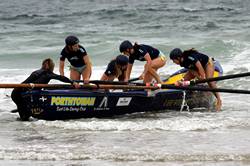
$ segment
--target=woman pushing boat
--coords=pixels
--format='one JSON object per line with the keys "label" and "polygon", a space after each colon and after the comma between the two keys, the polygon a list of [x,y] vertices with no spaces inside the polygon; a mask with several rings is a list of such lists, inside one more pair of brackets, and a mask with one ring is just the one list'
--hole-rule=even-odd
{"label": "woman pushing boat", "polygon": [[86,51],[83,46],[79,45],[79,39],[75,36],[69,36],[65,39],[65,43],[66,45],[61,52],[60,63],[60,65],[59,69],[60,75],[64,76],[64,64],[66,57],[70,63],[70,78],[73,80],[80,80],[81,76],[84,81],[88,81],[90,78],[92,70],[92,67],[90,59]]}
{"label": "woman pushing boat", "polygon": [[[215,68],[214,67],[213,58],[211,58],[206,55],[201,53],[194,49],[186,50],[184,52],[179,48],[174,48],[170,53],[170,59],[176,64],[189,70],[187,72],[184,76],[183,80],[190,80],[195,78],[202,79],[211,78],[213,77]],[[222,102],[220,95],[217,91],[214,94],[217,100],[216,106],[216,110],[219,111],[221,110]],[[217,88],[216,83],[214,82],[209,82],[208,85],[212,88]],[[181,82],[176,82],[176,85],[179,86]]]}
{"label": "woman pushing boat", "polygon": [[128,56],[129,56],[129,61],[126,73],[125,81],[128,81],[130,77],[132,69],[133,64],[135,60],[144,61],[146,61],[146,64],[144,66],[144,70],[140,77],[142,80],[143,78],[144,83],[149,83],[151,82],[153,78],[158,82],[156,83],[162,83],[162,82],[158,74],[157,75],[157,70],[162,67],[166,64],[166,58],[162,52],[155,48],[151,46],[143,44],[139,44],[135,43],[133,46],[130,41],[126,40],[120,44],[120,52]]}
{"label": "woman pushing boat", "polygon": [[[28,83],[45,84],[50,83],[48,82],[52,79],[58,80],[64,82],[73,84],[76,87],[74,88],[78,88],[80,87],[78,83],[74,82],[68,78],[64,76],[63,76],[53,73],[54,67],[54,63],[52,59],[48,58],[48,59],[43,60],[41,69],[35,71],[24,81],[21,83]],[[29,90],[28,88],[14,88],[14,89],[11,94],[11,97],[14,102],[17,106],[17,111],[14,112],[19,112],[19,113],[21,120],[26,121],[29,119],[31,113],[30,113],[26,107],[25,101],[23,100],[22,93],[23,93]]]}
{"label": "woman pushing boat", "polygon": [[120,81],[124,81],[126,73],[126,71],[128,63],[128,58],[124,55],[118,55],[115,59],[111,60],[108,65],[105,72],[103,74],[101,78],[101,80],[106,81],[112,81],[116,78]]}

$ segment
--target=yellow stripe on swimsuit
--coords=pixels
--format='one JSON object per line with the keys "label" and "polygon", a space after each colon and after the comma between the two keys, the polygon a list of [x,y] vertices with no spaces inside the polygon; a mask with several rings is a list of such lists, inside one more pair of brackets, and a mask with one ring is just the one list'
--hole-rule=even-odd
{"label": "yellow stripe on swimsuit", "polygon": [[160,51],[159,56],[160,57],[162,61],[166,61],[167,59],[165,55]]}

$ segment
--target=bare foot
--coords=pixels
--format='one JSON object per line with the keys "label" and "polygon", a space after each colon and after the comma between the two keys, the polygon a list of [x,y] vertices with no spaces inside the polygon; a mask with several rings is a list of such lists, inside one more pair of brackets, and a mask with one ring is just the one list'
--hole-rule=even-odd
{"label": "bare foot", "polygon": [[216,107],[215,108],[217,112],[221,111],[222,103],[222,102],[219,98],[219,101],[217,98]]}

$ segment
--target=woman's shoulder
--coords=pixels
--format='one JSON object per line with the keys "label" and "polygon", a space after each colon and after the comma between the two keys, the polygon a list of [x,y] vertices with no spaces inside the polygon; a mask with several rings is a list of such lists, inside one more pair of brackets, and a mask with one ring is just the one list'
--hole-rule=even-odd
{"label": "woman's shoulder", "polygon": [[116,61],[117,60],[113,59],[108,63],[108,66],[112,67],[110,66],[114,67],[116,62]]}
{"label": "woman's shoulder", "polygon": [[79,52],[82,54],[87,54],[86,50],[83,46],[79,45]]}

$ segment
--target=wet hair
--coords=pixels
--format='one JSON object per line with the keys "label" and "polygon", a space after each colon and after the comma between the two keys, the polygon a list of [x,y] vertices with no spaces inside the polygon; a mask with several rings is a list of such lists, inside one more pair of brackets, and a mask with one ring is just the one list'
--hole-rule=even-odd
{"label": "wet hair", "polygon": [[174,49],[170,52],[169,56],[171,60],[177,59],[181,57],[183,53],[181,49],[180,48],[176,48]]}
{"label": "wet hair", "polygon": [[133,46],[131,42],[127,40],[123,41],[120,45],[119,49],[121,53],[127,51],[125,50],[129,49],[133,48]]}
{"label": "wet hair", "polygon": [[118,77],[122,75],[124,71],[124,69],[121,69],[128,64],[128,57],[124,55],[119,55],[114,59],[111,61],[115,60],[116,63],[115,64],[114,68],[115,76]]}
{"label": "wet hair", "polygon": [[52,72],[53,72],[55,64],[54,63],[52,59],[48,58],[44,60],[43,59],[42,65],[42,69],[51,71]]}
{"label": "wet hair", "polygon": [[194,48],[190,48],[192,49],[186,50],[184,51],[182,56],[185,57],[183,56],[187,56],[194,53],[198,53],[198,51]]}
{"label": "wet hair", "polygon": [[71,46],[79,43],[79,39],[75,36],[71,35],[72,36],[67,36],[65,40],[65,44],[69,46]]}
{"label": "wet hair", "polygon": [[129,60],[127,56],[123,55],[118,55],[115,60],[116,60],[116,64],[123,66],[127,65]]}

